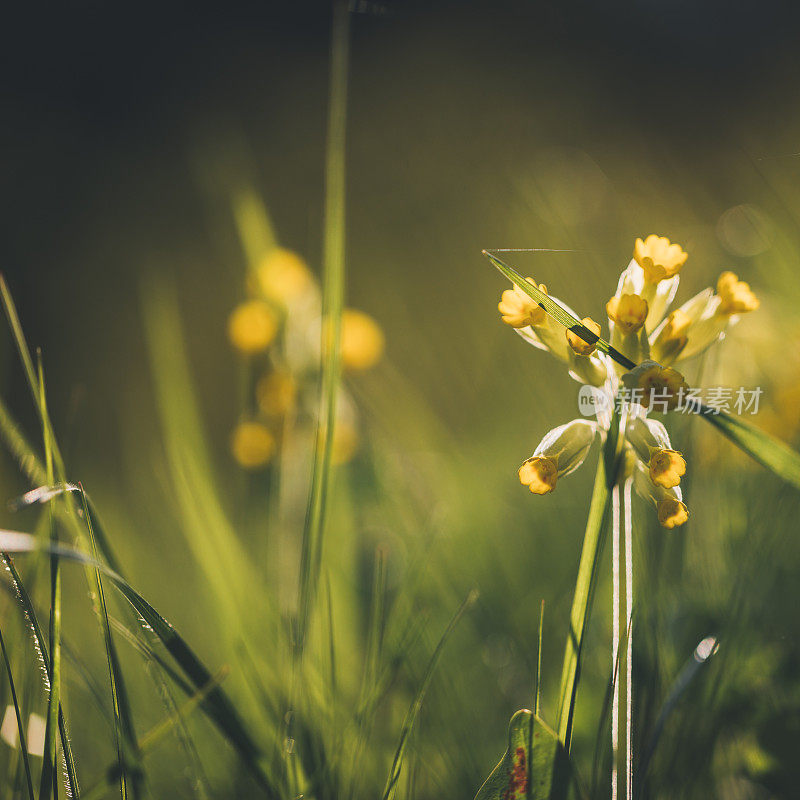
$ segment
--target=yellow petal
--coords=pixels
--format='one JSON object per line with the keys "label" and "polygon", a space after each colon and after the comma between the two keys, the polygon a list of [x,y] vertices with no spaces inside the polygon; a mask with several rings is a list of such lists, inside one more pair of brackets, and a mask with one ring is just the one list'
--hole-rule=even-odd
{"label": "yellow petal", "polygon": [[685,504],[673,497],[668,497],[661,500],[658,504],[658,515],[659,523],[664,527],[670,529],[683,525],[688,519],[688,510]]}
{"label": "yellow petal", "polygon": [[519,478],[521,483],[529,488],[532,493],[542,495],[552,492],[556,488],[557,478],[557,464],[553,458],[543,457],[533,457],[526,460],[519,469]]}

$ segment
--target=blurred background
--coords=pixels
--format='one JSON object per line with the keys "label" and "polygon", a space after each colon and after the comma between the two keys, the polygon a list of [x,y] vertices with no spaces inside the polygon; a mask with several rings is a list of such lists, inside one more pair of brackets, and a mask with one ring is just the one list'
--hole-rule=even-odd
{"label": "blurred background", "polygon": [[[689,251],[677,300],[682,302],[732,268],[763,300],[705,364],[705,382],[765,388],[756,423],[797,446],[800,426],[800,325],[797,319],[800,192],[800,9],[782,2],[397,2],[355,3],[352,26],[347,142],[347,305],[368,312],[384,331],[386,352],[374,369],[345,377],[358,420],[358,445],[336,472],[330,537],[326,543],[346,674],[361,675],[376,547],[386,556],[388,598],[428,620],[394,680],[364,762],[364,786],[386,774],[408,702],[439,634],[465,594],[476,587],[481,596],[448,644],[415,733],[417,797],[471,797],[501,755],[510,714],[533,703],[539,605],[545,599],[542,712],[553,722],[564,636],[592,482],[591,462],[550,497],[534,498],[520,486],[515,471],[547,430],[577,416],[576,386],[555,361],[529,347],[500,322],[495,305],[506,284],[481,255],[482,248],[567,248],[582,253],[520,254],[509,260],[581,313],[599,319],[638,236],[666,235]],[[248,260],[237,232],[234,199],[245,189],[262,199],[278,240],[320,274],[330,14],[326,3],[231,3],[224,6],[137,5],[134,9],[77,1],[57,8],[20,10],[4,29],[3,268],[31,345],[42,349],[52,415],[70,475],[89,489],[132,581],[215,669],[233,658],[217,638],[212,597],[181,527],[143,315],[154,282],[172,286],[220,506],[265,585],[294,599],[298,529],[286,523],[280,558],[265,545],[267,474],[244,470],[231,453],[230,438],[248,400],[246,369],[227,338],[228,315],[247,295]],[[655,797],[793,797],[797,793],[800,698],[798,496],[692,419],[671,426],[675,446],[692,454],[687,481],[693,520],[677,532],[664,532],[642,510],[637,536],[637,746],[644,743],[682,665],[703,636],[725,633],[726,641],[669,720],[645,790]],[[601,578],[579,696],[575,752],[585,780],[590,780],[609,668],[609,566]],[[67,677],[76,755],[98,776],[113,754],[98,742],[101,718],[81,703],[85,687]],[[66,586],[76,610],[65,614],[65,634],[102,677],[102,649],[77,571]],[[249,784],[209,726],[200,726],[211,797],[228,797]],[[9,334],[0,339],[2,396],[33,439],[37,422]],[[147,757],[151,796],[193,796],[166,743]],[[125,662],[145,730],[164,713],[128,649]],[[3,457],[3,500],[30,489],[10,457]],[[2,525],[25,531],[27,516],[2,510]]]}

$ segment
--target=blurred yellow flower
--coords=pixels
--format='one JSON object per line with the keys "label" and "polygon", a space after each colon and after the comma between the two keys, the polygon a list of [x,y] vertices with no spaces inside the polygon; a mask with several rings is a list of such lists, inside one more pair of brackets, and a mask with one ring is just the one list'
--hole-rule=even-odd
{"label": "blurred yellow flower", "polygon": [[746,313],[756,310],[760,306],[760,301],[752,291],[748,283],[739,280],[735,273],[728,271],[721,273],[717,283],[717,293],[720,299],[719,313],[727,315]]}
{"label": "blurred yellow flower", "polygon": [[[503,322],[515,328],[521,328],[531,325],[540,325],[546,322],[548,314],[538,305],[539,304],[519,287],[515,285],[513,289],[507,289],[502,294],[498,309],[501,313]],[[546,294],[547,290],[545,285],[540,284],[538,288]],[[535,286],[535,281],[527,276],[526,281]]]}
{"label": "blurred yellow flower", "polygon": [[686,463],[681,453],[672,449],[654,448],[651,454],[648,466],[650,477],[654,484],[663,488],[668,489],[679,485],[681,477],[686,473]]}
{"label": "blurred yellow flower", "polygon": [[231,439],[231,451],[235,459],[242,468],[254,470],[262,467],[268,463],[274,454],[276,442],[272,432],[262,423],[250,421],[239,423],[234,430]]}
{"label": "blurred yellow flower", "polygon": [[640,238],[636,239],[633,256],[635,260],[643,270],[646,282],[654,284],[671,277],[679,273],[688,256],[679,244],[671,244],[669,238],[651,234],[644,241]]}
{"label": "blurred yellow flower", "polygon": [[312,289],[315,282],[314,277],[303,259],[297,254],[290,250],[283,248],[275,248],[264,256],[256,271],[259,288],[265,297],[282,305],[287,305],[293,300],[303,295]]}
{"label": "blurred yellow flower", "polygon": [[551,492],[555,489],[558,477],[557,461],[553,458],[542,456],[535,456],[526,460],[519,469],[518,473],[521,484],[526,485],[533,494],[543,495]]}
{"label": "blurred yellow flower", "polygon": [[644,324],[648,314],[648,302],[637,294],[623,294],[619,296],[614,296],[606,304],[607,315],[625,336],[639,331]]}
{"label": "blurred yellow flower", "polygon": [[342,421],[338,421],[335,426],[332,445],[331,460],[334,465],[341,465],[349,462],[357,452],[359,445],[359,438],[357,430],[352,424]]}
{"label": "blurred yellow flower", "polygon": [[659,523],[665,528],[670,529],[683,525],[688,519],[689,514],[686,505],[676,498],[670,496],[662,499],[658,504],[657,511]]}
{"label": "blurred yellow flower", "polygon": [[342,364],[345,369],[357,371],[369,369],[375,365],[381,358],[384,352],[385,340],[383,332],[378,323],[366,313],[352,309],[344,309],[342,316],[341,341],[341,352]]}
{"label": "blurred yellow flower", "polygon": [[265,302],[258,300],[251,300],[239,304],[230,315],[228,322],[228,336],[234,347],[245,354],[253,354],[261,352],[267,349],[274,339],[278,330],[278,324],[273,312]]}
{"label": "blurred yellow flower", "polygon": [[297,384],[293,377],[285,371],[278,370],[261,377],[256,386],[256,396],[259,407],[263,413],[272,416],[282,416],[292,409],[295,403],[297,394]]}
{"label": "blurred yellow flower", "polygon": [[[595,345],[587,342],[571,330],[567,328],[566,333],[566,338],[569,345],[577,355],[588,356],[592,354],[595,350]],[[581,320],[583,326],[593,333],[599,336],[601,332],[601,326],[588,317],[586,317]]]}

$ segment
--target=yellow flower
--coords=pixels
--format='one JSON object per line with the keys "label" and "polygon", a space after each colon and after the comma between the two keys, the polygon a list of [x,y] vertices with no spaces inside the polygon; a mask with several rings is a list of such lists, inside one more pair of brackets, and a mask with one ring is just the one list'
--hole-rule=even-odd
{"label": "yellow flower", "polygon": [[383,331],[375,320],[366,313],[352,309],[344,309],[342,317],[341,348],[342,365],[346,368],[352,370],[365,370],[374,366],[383,355],[385,343]]}
{"label": "yellow flower", "polygon": [[635,261],[641,266],[647,282],[654,284],[678,274],[689,256],[678,243],[672,244],[668,238],[651,234],[644,241],[640,238],[636,239],[633,256]]}
{"label": "yellow flower", "polygon": [[674,361],[685,347],[688,341],[688,331],[692,324],[692,318],[685,312],[680,309],[671,312],[652,345],[651,351],[654,359],[663,364],[668,365]]}
{"label": "yellow flower", "polygon": [[256,386],[256,395],[259,407],[265,414],[272,416],[282,416],[292,409],[295,403],[297,392],[297,386],[295,380],[289,373],[282,371],[276,371],[260,378]]}
{"label": "yellow flower", "polygon": [[669,496],[659,501],[657,508],[658,519],[660,524],[667,529],[671,529],[683,525],[688,519],[689,514],[686,505],[676,498]]}
{"label": "yellow flower", "polygon": [[528,486],[531,492],[538,495],[542,495],[552,492],[556,486],[558,475],[557,461],[553,458],[540,456],[535,456],[526,460],[519,469],[518,473],[521,484]]}
{"label": "yellow flower", "polygon": [[607,314],[625,336],[639,331],[644,324],[648,313],[648,304],[645,299],[635,294],[624,294],[610,298],[606,306]]}
{"label": "yellow flower", "polygon": [[264,425],[258,422],[242,422],[234,429],[231,440],[231,450],[235,459],[243,468],[253,470],[264,466],[269,462],[275,452],[275,439],[271,431]]}
{"label": "yellow flower", "polygon": [[[572,331],[572,329],[566,329],[566,338],[569,345],[577,355],[590,356],[595,350],[595,344],[587,342],[577,334]],[[583,326],[595,335],[599,336],[601,331],[600,325],[587,316],[581,320]]]}
{"label": "yellow flower", "polygon": [[727,315],[738,314],[754,311],[759,307],[760,301],[752,291],[748,283],[739,280],[735,273],[728,271],[721,273],[717,283],[717,293],[720,299],[719,313]]}
{"label": "yellow flower", "polygon": [[675,450],[663,448],[653,448],[649,461],[649,475],[654,484],[663,488],[668,489],[679,485],[681,477],[686,473],[686,463],[681,453]]}
{"label": "yellow flower", "polygon": [[350,461],[358,450],[359,442],[358,432],[353,425],[342,421],[337,421],[334,430],[331,455],[332,464],[341,465]]}
{"label": "yellow flower", "polygon": [[623,382],[627,388],[633,390],[631,400],[647,408],[653,403],[657,406],[665,403],[668,410],[674,409],[678,404],[681,398],[681,391],[685,392],[689,388],[681,373],[669,367],[663,367],[654,361],[645,361],[630,372],[623,375]]}
{"label": "yellow flower", "polygon": [[[531,325],[541,325],[547,321],[547,313],[539,306],[537,302],[519,287],[515,285],[513,289],[504,290],[498,308],[502,316],[502,321],[515,328],[522,328]],[[546,294],[547,290],[545,285],[540,284],[538,288]],[[527,276],[526,281],[535,286],[535,281]]]}
{"label": "yellow flower", "polygon": [[278,324],[274,314],[267,303],[259,300],[251,300],[240,304],[233,310],[228,321],[228,337],[235,348],[246,354],[253,354],[266,350],[276,336],[278,329]]}
{"label": "yellow flower", "polygon": [[256,269],[256,275],[259,288],[265,297],[282,305],[287,305],[293,300],[303,295],[314,287],[314,277],[302,258],[292,251],[282,248],[275,248],[266,254]]}

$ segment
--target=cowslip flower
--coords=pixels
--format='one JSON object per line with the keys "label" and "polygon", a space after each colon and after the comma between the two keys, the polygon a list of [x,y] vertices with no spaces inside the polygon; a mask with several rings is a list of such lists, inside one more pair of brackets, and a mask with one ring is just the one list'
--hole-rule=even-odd
{"label": "cowslip flower", "polygon": [[[680,483],[688,468],[683,454],[673,447],[664,424],[647,416],[652,412],[669,412],[677,407],[689,388],[681,373],[670,365],[697,355],[724,336],[724,332],[741,314],[758,308],[758,301],[749,286],[731,272],[722,273],[715,292],[709,287],[676,309],[669,310],[679,286],[680,272],[689,257],[680,245],[655,234],[635,242],[633,257],[620,276],[616,292],[606,303],[610,344],[638,366],[627,370],[594,346],[602,328],[589,317],[581,319],[585,339],[577,325],[566,330],[518,285],[504,292],[498,307],[504,322],[535,348],[547,351],[566,364],[570,375],[597,395],[593,407],[596,420],[576,419],[550,431],[519,468],[519,479],[533,494],[544,495],[555,491],[559,479],[576,470],[585,459],[594,439],[606,437],[611,421],[611,409],[622,386],[630,391],[630,402],[625,402],[627,422],[621,432],[624,463],[630,463],[636,492],[655,506],[659,523],[668,530],[683,525],[690,516],[681,496]],[[564,302],[551,298],[575,319],[580,318]],[[525,279],[536,287],[534,278]]]}
{"label": "cowslip flower", "polygon": [[575,470],[583,463],[596,436],[598,428],[597,423],[586,420],[577,419],[551,430],[540,443],[533,455],[523,463],[518,472],[520,482],[535,494],[547,494],[555,489],[558,478],[569,474]]}

